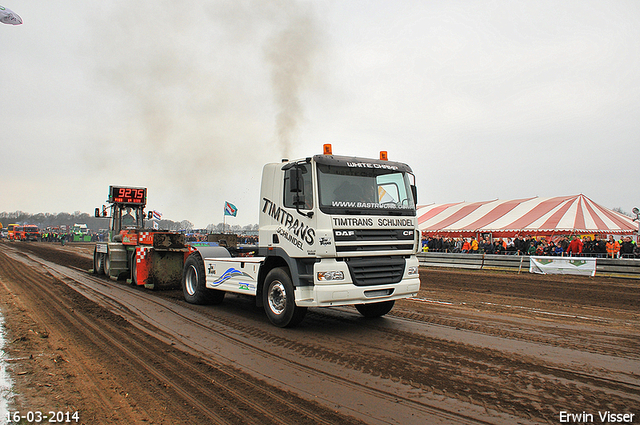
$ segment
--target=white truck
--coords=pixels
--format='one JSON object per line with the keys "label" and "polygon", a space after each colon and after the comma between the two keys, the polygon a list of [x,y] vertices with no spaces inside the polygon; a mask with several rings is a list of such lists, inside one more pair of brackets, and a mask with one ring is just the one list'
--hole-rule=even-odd
{"label": "white truck", "polygon": [[194,246],[183,267],[182,284],[185,299],[192,304],[221,303],[226,292],[253,295],[258,306],[263,306],[271,323],[279,327],[295,326],[304,318],[307,308],[352,305],[365,317],[378,317],[390,312],[396,299],[416,296],[420,286],[417,253],[420,241],[416,215],[417,190],[411,168],[406,164],[386,160],[386,152],[381,152],[381,160],[331,155],[331,145],[325,145],[324,154],[293,161],[267,164],[263,169],[260,199],[259,244],[254,256],[238,256],[234,250],[221,246]]}

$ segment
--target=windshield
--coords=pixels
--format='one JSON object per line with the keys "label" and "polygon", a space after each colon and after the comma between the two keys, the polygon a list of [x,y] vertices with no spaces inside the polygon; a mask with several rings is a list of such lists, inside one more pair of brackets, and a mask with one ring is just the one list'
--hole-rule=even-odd
{"label": "windshield", "polygon": [[113,204],[113,216],[112,225],[114,234],[118,234],[121,230],[138,228],[140,230],[143,226],[143,218],[142,207],[140,206],[133,208],[131,206],[119,204]]}
{"label": "windshield", "polygon": [[326,164],[317,164],[318,174],[319,204],[323,212],[338,214],[356,214],[361,213],[381,215],[414,215],[415,207],[407,173],[398,170],[379,168],[355,168]]}

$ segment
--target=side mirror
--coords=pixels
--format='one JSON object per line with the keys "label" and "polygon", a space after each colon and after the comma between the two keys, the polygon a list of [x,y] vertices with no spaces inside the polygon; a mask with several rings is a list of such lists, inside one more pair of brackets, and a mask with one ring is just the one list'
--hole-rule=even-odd
{"label": "side mirror", "polygon": [[151,220],[153,217],[153,211],[148,211],[147,215],[147,219]]}
{"label": "side mirror", "polygon": [[304,194],[304,184],[302,175],[303,175],[304,170],[296,164],[290,168],[287,168],[285,172],[285,179],[288,179],[289,187],[289,192],[294,194],[293,197],[292,202],[295,207],[297,212],[302,215],[310,218],[313,216],[313,212],[301,212],[300,207],[305,205],[305,196],[311,196]]}
{"label": "side mirror", "polygon": [[290,192],[294,193],[295,192],[301,192],[302,188],[301,187],[301,170],[297,167],[292,167],[286,171],[286,175],[285,177],[289,179],[289,184]]}
{"label": "side mirror", "polygon": [[94,213],[96,218],[99,218],[100,216],[100,208],[95,208],[95,209]]}
{"label": "side mirror", "polygon": [[417,186],[413,185],[410,185],[414,201],[414,204],[417,209],[418,200],[417,197]]}

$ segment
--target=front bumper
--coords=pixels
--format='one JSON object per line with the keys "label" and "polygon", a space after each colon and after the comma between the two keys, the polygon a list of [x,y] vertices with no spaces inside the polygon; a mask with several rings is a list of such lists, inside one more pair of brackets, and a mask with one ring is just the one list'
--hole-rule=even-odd
{"label": "front bumper", "polygon": [[318,272],[334,270],[343,271],[345,279],[339,281],[319,282],[316,278],[313,286],[303,286],[295,288],[296,305],[303,307],[323,307],[369,303],[400,299],[416,296],[420,288],[420,282],[418,274],[409,275],[408,271],[411,266],[418,268],[418,261],[415,256],[406,260],[405,270],[401,280],[396,283],[369,285],[364,286],[354,284],[346,264],[340,261],[330,260],[316,263],[314,273],[316,277]]}
{"label": "front bumper", "polygon": [[296,299],[296,305],[303,307],[323,307],[369,303],[400,299],[416,296],[420,287],[420,282],[418,278],[404,280],[399,283],[391,285],[363,286],[356,286],[352,284],[329,285],[308,287],[297,287],[295,291]]}

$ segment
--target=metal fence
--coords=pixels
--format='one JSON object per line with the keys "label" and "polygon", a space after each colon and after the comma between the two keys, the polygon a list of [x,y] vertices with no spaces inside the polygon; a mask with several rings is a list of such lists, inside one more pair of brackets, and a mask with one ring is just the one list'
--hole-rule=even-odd
{"label": "metal fence", "polygon": [[[431,252],[419,252],[418,257],[421,266],[430,267],[448,267],[453,268],[497,270],[517,272],[529,272],[529,256],[485,254],[467,254]],[[598,258],[596,264],[596,276],[622,277],[636,279],[640,279],[640,259],[624,259]]]}

